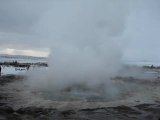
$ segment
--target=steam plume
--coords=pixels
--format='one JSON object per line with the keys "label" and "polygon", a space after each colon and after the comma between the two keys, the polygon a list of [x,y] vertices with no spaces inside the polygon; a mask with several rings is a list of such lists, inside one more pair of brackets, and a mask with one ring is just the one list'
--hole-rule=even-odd
{"label": "steam plume", "polygon": [[[90,87],[94,87],[105,83],[105,87],[106,85],[108,90],[111,84],[110,77],[113,77],[119,69],[121,65],[121,55],[122,53],[120,44],[123,42],[123,33],[125,29],[125,22],[127,18],[130,2],[129,0],[117,1],[119,0],[58,0],[60,1],[55,0],[52,7],[41,19],[34,27],[37,33],[42,35],[42,37],[49,43],[51,50],[51,54],[49,57],[49,70],[41,72],[38,71],[40,77],[37,77],[37,74],[31,76],[35,81],[31,84],[37,86],[38,81],[39,82],[38,86],[45,87],[51,87],[60,89],[69,86],[73,84],[79,84],[84,83]],[[37,84],[32,84],[35,82]]]}

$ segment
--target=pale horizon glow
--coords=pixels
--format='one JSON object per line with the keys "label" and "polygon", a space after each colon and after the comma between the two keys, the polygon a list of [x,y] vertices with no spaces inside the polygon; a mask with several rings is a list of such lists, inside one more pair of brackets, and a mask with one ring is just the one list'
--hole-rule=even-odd
{"label": "pale horizon glow", "polygon": [[11,48],[4,48],[6,49],[2,49],[0,52],[0,54],[16,55],[23,55],[28,56],[43,57],[48,57],[49,53],[49,50],[48,49],[42,50],[30,50],[32,49],[28,50],[22,50]]}

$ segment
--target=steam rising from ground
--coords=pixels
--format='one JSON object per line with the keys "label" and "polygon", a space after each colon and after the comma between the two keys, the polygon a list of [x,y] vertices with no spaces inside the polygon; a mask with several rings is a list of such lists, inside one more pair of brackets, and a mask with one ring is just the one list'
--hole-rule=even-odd
{"label": "steam rising from ground", "polygon": [[31,73],[31,77],[29,81],[34,88],[55,89],[61,90],[79,84],[83,86],[87,86],[89,88],[95,88],[98,86],[103,86],[102,91],[106,91],[112,94],[117,92],[115,88],[110,80],[110,78],[116,75],[121,66],[121,59],[122,53],[121,46],[124,37],[123,33],[125,29],[125,23],[127,18],[130,5],[130,0],[123,0],[123,2],[118,0],[59,0],[55,0],[52,7],[40,20],[34,27],[37,33],[48,42],[51,48],[51,54],[49,57],[49,66],[48,70],[42,70]]}

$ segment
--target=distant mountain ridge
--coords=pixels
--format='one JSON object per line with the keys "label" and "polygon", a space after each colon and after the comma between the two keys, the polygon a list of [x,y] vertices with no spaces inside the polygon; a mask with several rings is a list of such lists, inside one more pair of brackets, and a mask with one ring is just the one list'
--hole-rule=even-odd
{"label": "distant mountain ridge", "polygon": [[13,58],[20,59],[36,59],[34,60],[39,59],[48,59],[45,57],[38,57],[32,56],[18,55],[12,55],[4,54],[0,54],[0,57],[3,58],[9,58],[9,59]]}
{"label": "distant mountain ridge", "polygon": [[38,63],[38,62],[42,63],[46,63],[48,61],[46,57],[37,57],[31,56],[17,55],[12,55],[4,54],[0,54],[0,62],[11,62],[16,61],[22,63]]}

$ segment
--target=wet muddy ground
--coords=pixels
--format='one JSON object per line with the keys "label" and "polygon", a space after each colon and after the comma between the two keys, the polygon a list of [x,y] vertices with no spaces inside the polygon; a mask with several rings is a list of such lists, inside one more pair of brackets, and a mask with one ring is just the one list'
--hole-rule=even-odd
{"label": "wet muddy ground", "polygon": [[[15,96],[12,92],[12,91],[7,90],[7,86],[15,82],[20,81],[22,81],[26,78],[23,76],[11,75],[7,75],[5,76],[1,76],[0,79],[0,87],[2,88],[0,94],[0,120],[160,120],[160,104],[158,100],[153,103],[142,103],[138,101],[137,100],[137,105],[125,105],[127,104],[122,105],[118,105],[114,107],[108,107],[104,105],[105,106],[102,105],[98,107],[91,107],[87,106],[79,107],[78,109],[74,109],[74,107],[69,106],[73,104],[68,104],[68,109],[59,109],[53,105],[51,106],[40,106],[32,104],[24,106],[17,100],[21,97]],[[127,81],[127,78],[123,80]],[[25,99],[24,101],[23,105],[24,103],[25,105]],[[158,80],[157,83],[155,84],[158,84]],[[6,87],[6,92],[5,90]],[[14,107],[17,106],[19,107]]]}

